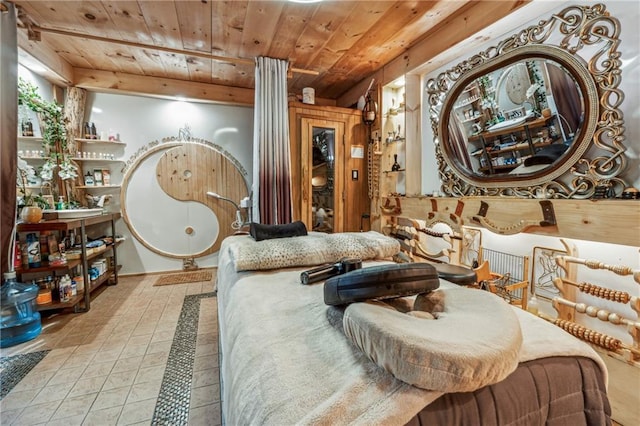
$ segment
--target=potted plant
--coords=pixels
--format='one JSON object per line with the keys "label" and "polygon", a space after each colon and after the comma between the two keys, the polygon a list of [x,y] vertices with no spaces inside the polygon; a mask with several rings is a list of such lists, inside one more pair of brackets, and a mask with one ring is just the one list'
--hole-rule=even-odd
{"label": "potted plant", "polygon": [[23,221],[27,223],[37,223],[42,219],[43,213],[43,209],[51,207],[41,194],[35,194],[27,190],[27,183],[37,175],[33,167],[28,164],[25,160],[18,158],[17,166],[17,180],[22,196],[18,203],[18,207],[20,210],[20,216]]}
{"label": "potted plant", "polygon": [[[72,194],[71,188],[65,186],[77,177],[77,168],[70,159],[67,141],[66,121],[63,114],[63,107],[55,102],[46,101],[39,95],[37,87],[19,77],[18,88],[18,99],[19,105],[24,106],[35,112],[41,122],[42,132],[42,144],[46,159],[40,171],[40,176],[45,185],[50,185],[54,192],[57,188],[59,192],[53,196]],[[69,199],[70,204],[74,200]]]}

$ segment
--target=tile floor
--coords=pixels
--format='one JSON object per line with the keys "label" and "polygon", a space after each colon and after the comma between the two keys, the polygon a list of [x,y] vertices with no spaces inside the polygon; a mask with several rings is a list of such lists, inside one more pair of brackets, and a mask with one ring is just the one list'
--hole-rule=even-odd
{"label": "tile floor", "polygon": [[[0,425],[101,425],[164,424],[217,425],[221,423],[217,330],[217,301],[213,293],[213,281],[153,287],[157,275],[121,277],[118,285],[106,287],[93,298],[90,311],[82,314],[68,313],[52,315],[43,318],[43,332],[34,340],[0,350],[0,356],[7,360],[16,355],[50,350],[44,357],[0,400]],[[12,368],[5,368],[0,373],[3,382],[8,383]],[[197,324],[197,334],[185,339],[180,330],[193,330]],[[187,372],[189,376],[178,379],[172,371]],[[183,309],[183,305],[196,309],[194,315]]]}

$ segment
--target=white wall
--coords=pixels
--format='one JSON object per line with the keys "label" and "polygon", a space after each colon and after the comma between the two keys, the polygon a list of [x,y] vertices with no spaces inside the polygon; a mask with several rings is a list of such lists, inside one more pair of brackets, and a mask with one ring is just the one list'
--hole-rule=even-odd
{"label": "white wall", "polygon": [[[248,173],[246,180],[249,189],[252,175],[253,109],[249,107],[231,106],[175,101],[147,97],[97,93],[88,93],[85,120],[94,122],[98,133],[111,130],[120,134],[120,140],[127,144],[125,148],[118,152],[118,156],[125,161],[129,160],[139,149],[154,141],[173,136],[178,136],[179,129],[189,125],[192,137],[203,139],[216,144],[228,151],[244,168]],[[122,274],[178,270],[182,269],[182,260],[158,255],[141,244],[131,235],[124,221],[120,220],[117,225],[117,231],[128,239],[118,249],[119,262],[123,265]],[[184,201],[165,202],[156,202],[157,208],[154,214],[170,217],[182,214]],[[131,187],[128,196],[138,196],[153,206],[155,201],[150,195],[152,191],[144,190],[137,185]],[[196,259],[199,267],[217,266],[217,253]],[[114,198],[112,207],[119,207],[119,200]],[[120,192],[112,192],[115,198],[120,198]]]}

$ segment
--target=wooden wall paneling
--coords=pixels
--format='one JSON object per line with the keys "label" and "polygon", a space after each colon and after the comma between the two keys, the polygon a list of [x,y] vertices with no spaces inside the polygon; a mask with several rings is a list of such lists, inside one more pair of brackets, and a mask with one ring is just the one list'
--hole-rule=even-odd
{"label": "wooden wall paneling", "polygon": [[102,92],[119,91],[127,93],[144,94],[159,97],[174,97],[178,95],[182,97],[229,104],[254,106],[254,89],[248,89],[193,82],[156,77],[141,76],[122,73],[76,68],[74,75],[75,86]]}
{"label": "wooden wall paneling", "polygon": [[209,53],[211,52],[212,2],[189,2],[179,1],[174,3],[176,13],[178,18],[182,40],[182,48],[192,50]]}
{"label": "wooden wall paneling", "polygon": [[[37,7],[40,14],[38,23],[45,26],[50,22],[68,21],[68,17],[75,17],[63,28],[66,30],[92,34],[99,28],[107,31],[107,36],[120,37],[118,33],[113,30],[110,17],[101,2],[82,2],[80,8],[73,2],[56,2],[55,7]],[[89,63],[91,68],[125,71],[118,56],[113,50],[113,45],[86,39],[75,39],[75,43],[69,43],[68,37],[49,33],[43,33],[42,38],[50,41],[58,52],[71,52],[72,45],[81,58]],[[98,52],[102,52],[102,48],[107,48],[110,53],[96,54]],[[91,20],[86,16],[92,16],[96,19]],[[75,65],[75,59],[68,60]],[[126,57],[132,56],[127,51]]]}
{"label": "wooden wall paneling", "polygon": [[[227,55],[231,57],[239,57],[241,44],[243,33],[243,23],[246,16],[248,1],[235,1],[233,2],[212,2],[212,54]],[[253,77],[254,73],[251,67],[238,64],[232,64],[216,61],[212,61],[212,82],[219,84],[238,85],[231,83],[238,73],[244,73],[246,78],[249,76]]]}
{"label": "wooden wall paneling", "polygon": [[[139,1],[138,4],[144,15],[146,27],[147,27],[153,44],[178,49],[182,48],[179,22],[172,2],[143,1]],[[142,52],[152,60],[159,61],[162,65],[166,76],[170,78],[180,78],[186,65],[186,58],[182,55],[166,52],[145,50]],[[146,72],[147,76],[156,74]]]}
{"label": "wooden wall paneling", "polygon": [[274,39],[279,41],[270,44],[269,49],[268,56],[276,58],[289,58],[292,65],[296,63],[297,58],[292,53],[295,49],[298,38],[307,23],[312,19],[315,9],[307,5],[291,2],[286,3],[286,4],[275,31]]}
{"label": "wooden wall paneling", "polygon": [[198,57],[186,56],[186,65],[189,72],[189,79],[192,81],[208,83],[212,82],[212,60]]}
{"label": "wooden wall paneling", "polygon": [[[349,87],[345,87],[343,70],[348,75],[367,75],[386,65],[382,54],[387,54],[391,50],[397,50],[399,55],[410,46],[403,45],[405,38],[396,36],[397,33],[423,13],[431,9],[436,2],[398,2],[380,18],[380,24],[372,28],[351,47],[350,51],[357,52],[357,56],[365,59],[355,62],[351,56],[342,56],[334,65],[334,72],[325,76],[324,81],[329,87],[325,96],[334,97],[340,96]],[[384,49],[380,49],[380,45],[391,40],[391,45],[386,45]]]}
{"label": "wooden wall paneling", "polygon": [[[100,28],[111,38],[146,44],[153,44],[153,39],[147,26],[143,11],[138,2],[103,2],[102,4],[108,16],[109,20]],[[152,74],[143,70],[157,69],[160,63],[159,58],[155,57],[143,49],[117,44],[105,44],[105,51],[111,52],[109,56],[126,59],[123,61],[117,61],[126,65],[126,69],[121,66],[119,70],[123,72],[133,72],[143,74]],[[136,67],[140,71],[135,71]]]}
{"label": "wooden wall paneling", "polygon": [[[529,2],[528,0],[512,0],[508,1],[474,2],[460,2],[463,6],[445,19],[434,17],[434,22],[439,22],[433,29],[393,59],[347,90],[337,100],[337,105],[344,106],[352,105],[366,89],[372,77],[376,77],[376,81],[385,86],[407,72],[424,73],[424,66],[433,66],[433,59],[457,44],[463,41],[467,44],[481,44],[485,42],[485,38],[465,41],[469,37],[508,15],[518,8]],[[452,48],[451,53],[453,57],[439,62],[441,66],[460,56],[460,52]],[[442,3],[455,3],[453,2],[438,2]],[[457,28],[451,32],[450,28]],[[425,33],[421,29],[419,33]],[[431,69],[439,68],[436,66]]]}
{"label": "wooden wall paneling", "polygon": [[[313,59],[312,63],[315,69],[326,70],[331,68],[337,61],[338,57],[335,52],[347,51],[352,48],[359,38],[364,33],[393,7],[393,2],[356,2],[347,19],[343,21],[331,37],[322,48],[318,49]],[[342,71],[346,73],[350,72],[350,69],[346,68]]]}
{"label": "wooden wall paneling", "polygon": [[[366,132],[366,127],[362,122],[360,110],[326,106],[308,105],[291,101],[289,107],[291,164],[293,216],[295,220],[302,220],[303,216],[301,209],[303,201],[302,186],[302,155],[301,151],[302,119],[320,119],[343,122],[345,135],[344,154],[343,158],[344,172],[342,176],[344,185],[344,208],[343,231],[360,231],[361,215],[370,213],[370,207],[368,196],[366,161],[368,147]],[[364,146],[364,159],[351,159],[351,149],[352,145]],[[352,170],[357,170],[359,175],[357,182],[351,179]]]}
{"label": "wooden wall paneling", "polygon": [[[549,227],[533,226],[523,231],[528,233],[633,246],[637,246],[640,241],[639,200],[559,200],[551,200],[557,224]],[[520,199],[509,197],[440,197],[436,198],[426,197],[400,197],[399,201],[401,208],[399,215],[416,219],[425,219],[433,212],[434,202],[438,208],[436,214],[448,218],[452,215],[458,219],[461,225],[482,226],[472,220],[473,216],[478,214],[482,202],[487,202],[488,209],[485,217],[493,223],[502,227],[518,226],[522,221],[538,223],[543,220],[540,200],[532,199]],[[387,222],[383,220],[375,225],[377,230]],[[460,215],[455,215],[458,208],[462,202],[462,211]],[[378,208],[385,203],[387,199],[381,198]],[[395,205],[396,199],[390,199],[391,205]]]}
{"label": "wooden wall paneling", "polygon": [[241,50],[239,56],[243,58],[254,58],[262,55],[265,48],[269,49],[271,44],[275,37],[282,12],[286,2],[259,2],[249,1],[247,7],[243,29]]}
{"label": "wooden wall paneling", "polygon": [[[450,49],[460,42],[468,38],[502,18],[508,15],[516,9],[529,2],[528,0],[509,0],[501,1],[464,2],[464,6],[446,19],[440,21],[436,27],[405,53],[385,65],[385,84],[413,69],[428,62],[437,55]],[[451,28],[456,28],[456,31],[451,31]]]}
{"label": "wooden wall paneling", "polygon": [[222,55],[226,54],[232,57],[239,57],[241,42],[243,34],[243,23],[247,12],[248,2],[245,0],[240,1],[228,2],[212,2],[212,53]]}

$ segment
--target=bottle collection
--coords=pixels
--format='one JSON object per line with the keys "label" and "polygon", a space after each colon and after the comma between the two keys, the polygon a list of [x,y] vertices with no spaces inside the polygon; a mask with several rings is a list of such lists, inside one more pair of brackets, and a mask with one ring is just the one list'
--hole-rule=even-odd
{"label": "bottle collection", "polygon": [[120,135],[114,130],[110,128],[108,134],[106,131],[102,131],[98,134],[95,123],[91,122],[84,122],[84,129],[83,138],[89,140],[115,141],[119,141]]}
{"label": "bottle collection", "polygon": [[[47,270],[51,267],[67,265],[67,253],[69,259],[76,259],[81,246],[81,236],[70,230],[58,243],[59,233],[52,231],[43,231],[39,233],[33,232],[24,233],[22,240],[18,234],[14,259],[14,266],[25,278],[24,274],[37,277],[23,281],[38,286],[37,305],[68,302],[83,292],[85,287],[84,282],[82,264],[68,269],[60,268],[60,272]],[[94,260],[90,265],[87,271],[87,276],[92,284],[110,269],[113,263],[112,258],[108,257]],[[88,255],[91,248],[100,243],[104,244],[103,240],[97,240],[86,243]]]}
{"label": "bottle collection", "polygon": [[87,139],[93,139],[97,140],[98,138],[97,130],[94,122],[85,122],[84,125],[84,138]]}
{"label": "bottle collection", "polygon": [[21,135],[24,137],[33,137],[34,135],[33,125],[30,119],[28,119],[21,122]]}

